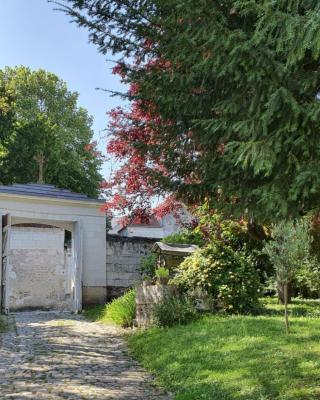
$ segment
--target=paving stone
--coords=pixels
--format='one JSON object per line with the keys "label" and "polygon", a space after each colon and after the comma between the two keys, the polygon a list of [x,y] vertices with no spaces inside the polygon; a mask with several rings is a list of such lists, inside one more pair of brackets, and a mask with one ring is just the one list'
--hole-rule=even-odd
{"label": "paving stone", "polygon": [[169,396],[159,392],[152,384],[152,379],[136,362],[129,357],[119,331],[116,327],[86,321],[81,315],[49,312],[24,312],[15,314],[10,317],[15,319],[16,330],[11,330],[3,335],[0,347],[0,398],[20,400],[81,400],[85,399],[104,400],[112,399],[125,400],[169,400]]}

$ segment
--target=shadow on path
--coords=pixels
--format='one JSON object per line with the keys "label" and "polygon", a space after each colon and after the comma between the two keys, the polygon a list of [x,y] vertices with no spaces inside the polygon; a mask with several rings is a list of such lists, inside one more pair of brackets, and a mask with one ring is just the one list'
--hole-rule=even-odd
{"label": "shadow on path", "polygon": [[128,356],[118,330],[114,327],[102,325],[86,321],[82,316],[62,313],[26,312],[15,314],[16,332],[12,330],[4,335],[0,352],[0,399],[39,400],[81,399],[85,400],[94,399],[100,400],[111,399],[150,400],[154,399],[165,400],[169,398],[156,390],[152,385],[152,380],[141,367]]}

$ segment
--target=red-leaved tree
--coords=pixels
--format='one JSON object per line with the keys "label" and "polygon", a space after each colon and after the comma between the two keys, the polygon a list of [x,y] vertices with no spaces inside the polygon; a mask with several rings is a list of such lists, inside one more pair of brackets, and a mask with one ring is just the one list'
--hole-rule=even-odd
{"label": "red-leaved tree", "polygon": [[[177,201],[173,195],[163,189],[163,185],[159,184],[161,180],[169,180],[169,175],[166,168],[166,154],[160,154],[157,150],[160,133],[170,129],[170,121],[165,121],[157,115],[156,108],[152,103],[139,98],[139,84],[131,83],[128,92],[131,102],[129,110],[118,107],[110,112],[109,137],[107,148],[109,160],[117,165],[109,180],[103,182],[103,187],[107,196],[106,208],[107,212],[114,212],[124,214],[128,216],[123,222],[128,223],[128,217],[131,221],[140,222],[147,222],[152,214],[159,218],[180,208],[182,204]],[[124,82],[126,79],[125,68],[121,65],[117,65],[112,72],[120,75]],[[159,68],[155,62],[151,62],[142,68],[149,69],[154,67]],[[158,206],[154,207],[156,199],[162,200]]]}

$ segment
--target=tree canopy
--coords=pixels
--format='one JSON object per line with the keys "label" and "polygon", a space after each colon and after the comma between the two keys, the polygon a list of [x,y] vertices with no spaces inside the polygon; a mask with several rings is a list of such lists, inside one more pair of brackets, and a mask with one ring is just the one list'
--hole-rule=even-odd
{"label": "tree canopy", "polygon": [[32,71],[27,67],[5,68],[0,73],[0,167],[1,171],[0,182],[4,184],[36,182],[54,184],[62,188],[66,188],[92,196],[96,196],[99,191],[99,186],[102,178],[99,171],[101,164],[101,157],[93,141],[92,120],[85,109],[77,106],[78,93],[68,91],[66,84],[55,75],[44,70]]}
{"label": "tree canopy", "polygon": [[[110,51],[119,55],[118,71],[125,82],[131,84],[127,97],[143,111],[152,115],[148,120],[127,118],[127,126],[153,129],[149,138],[136,136],[128,139],[130,146],[146,159],[146,166],[150,168],[147,176],[162,189],[171,191],[181,198],[198,203],[206,199],[213,205],[230,212],[241,214],[246,212],[264,219],[289,218],[319,208],[320,172],[319,120],[320,116],[320,72],[319,67],[320,49],[319,2],[315,0],[263,0],[258,2],[250,0],[228,0],[224,1],[202,0],[195,2],[191,0],[136,0],[132,1],[108,0],[65,0],[62,7],[79,24],[90,29],[90,37],[102,53]],[[119,132],[113,129],[116,138]]]}

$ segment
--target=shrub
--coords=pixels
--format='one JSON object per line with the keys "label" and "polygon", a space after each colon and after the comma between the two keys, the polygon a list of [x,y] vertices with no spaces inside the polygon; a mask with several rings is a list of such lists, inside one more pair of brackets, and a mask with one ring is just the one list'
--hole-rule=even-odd
{"label": "shrub", "polygon": [[146,256],[141,258],[140,263],[139,269],[138,269],[144,279],[153,279],[155,275],[155,272],[157,264],[157,258],[156,254],[151,253]]}
{"label": "shrub", "polygon": [[206,292],[213,300],[216,308],[235,313],[246,313],[255,311],[259,303],[258,301],[260,290],[260,285],[258,273],[250,262],[247,255],[240,251],[234,251],[231,247],[215,243],[198,250],[182,262],[176,271],[176,275],[172,280],[173,283],[186,290],[190,290],[198,288]]}
{"label": "shrub", "polygon": [[155,274],[155,275],[157,279],[160,283],[167,283],[169,279],[170,274],[169,269],[168,269],[164,267],[160,267],[156,269]]}
{"label": "shrub", "polygon": [[306,262],[302,263],[300,267],[299,267],[293,280],[293,285],[298,295],[305,298],[320,298],[320,267],[318,258],[310,256],[310,259]]}
{"label": "shrub", "polygon": [[197,311],[192,301],[186,299],[173,297],[169,297],[154,306],[154,316],[155,324],[159,326],[168,327],[178,324],[186,324],[192,321],[197,318]]}
{"label": "shrub", "polygon": [[195,230],[183,229],[183,230],[177,233],[172,234],[162,239],[162,242],[166,243],[175,244],[193,244],[201,246],[204,244],[203,238],[200,232]]}
{"label": "shrub", "polygon": [[305,262],[300,264],[293,281],[293,285],[298,295],[307,298],[320,298],[320,212],[308,218],[307,216],[308,226],[308,254]]}
{"label": "shrub", "polygon": [[122,296],[113,300],[107,307],[106,317],[111,320],[116,324],[123,327],[128,327],[132,326],[136,313],[136,291],[132,289],[127,292]]}
{"label": "shrub", "polygon": [[265,227],[250,221],[250,223],[244,219],[234,219],[212,210],[206,203],[197,209],[198,225],[194,230],[196,232],[201,232],[204,241],[207,245],[211,243],[218,243],[223,246],[228,246],[235,251],[240,251],[248,257],[250,262],[258,272],[261,283],[265,283],[270,277],[274,275],[274,269],[267,255],[262,251],[265,243],[269,238],[269,230]]}
{"label": "shrub", "polygon": [[[212,244],[217,243],[223,246],[227,246],[231,248],[235,251],[240,251],[247,256],[259,275],[261,283],[265,283],[271,276],[274,276],[274,269],[267,255],[262,251],[264,246],[265,241],[269,239],[269,230],[265,227],[250,221],[250,223],[243,219],[237,219],[225,216],[210,207],[206,203],[193,211],[197,218],[197,224],[189,229],[185,228],[181,232],[165,237],[162,241],[166,243],[189,244],[196,244],[202,247]],[[176,266],[170,259],[170,267],[175,268]]]}

